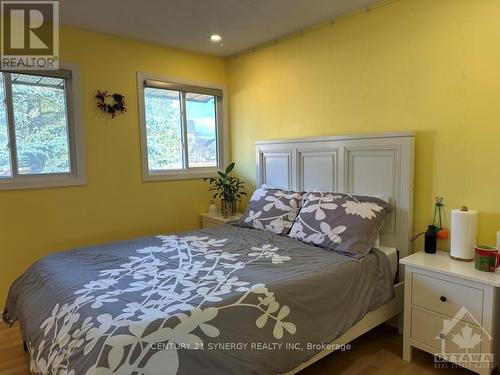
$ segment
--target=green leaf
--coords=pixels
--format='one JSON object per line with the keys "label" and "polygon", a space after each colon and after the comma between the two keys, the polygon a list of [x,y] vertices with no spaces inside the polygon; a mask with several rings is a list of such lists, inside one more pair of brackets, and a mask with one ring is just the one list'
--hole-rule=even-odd
{"label": "green leaf", "polygon": [[230,173],[234,168],[235,164],[235,162],[232,162],[232,163],[228,165],[225,171],[226,175]]}
{"label": "green leaf", "polygon": [[214,177],[203,179],[209,182],[210,186],[209,191],[213,193],[213,199],[219,198],[224,200],[231,201],[241,201],[241,196],[247,194],[241,190],[245,189],[244,188],[244,182],[238,178],[227,175],[234,170],[235,163],[233,162],[227,166],[224,172],[220,171],[216,171],[219,177]]}

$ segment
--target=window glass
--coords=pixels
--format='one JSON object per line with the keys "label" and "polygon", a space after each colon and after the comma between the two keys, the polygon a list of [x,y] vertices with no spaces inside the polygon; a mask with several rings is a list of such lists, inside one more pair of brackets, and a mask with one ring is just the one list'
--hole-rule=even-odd
{"label": "window glass", "polygon": [[216,104],[216,98],[212,96],[200,94],[186,93],[186,115],[187,125],[188,155],[189,167],[217,167],[217,149]]}
{"label": "window glass", "polygon": [[158,170],[183,169],[183,152],[182,141],[183,137],[181,115],[181,100],[180,93],[177,91],[146,87],[144,92],[145,98],[145,114],[147,141],[148,164],[149,170]]}
{"label": "window glass", "polygon": [[144,116],[141,116],[141,143],[148,160],[143,160],[143,180],[154,180],[186,178],[201,178],[214,175],[221,166],[221,135],[219,131],[223,125],[218,112],[219,108],[219,103],[223,101],[223,89],[212,87],[192,86],[188,84],[145,79],[139,75],[138,80],[139,85],[143,85],[144,101],[139,103]]}
{"label": "window glass", "polygon": [[11,170],[11,166],[9,146],[7,118],[5,95],[4,82],[2,73],[0,75],[0,178],[5,177],[10,177],[12,174]]}
{"label": "window glass", "polygon": [[65,94],[64,79],[21,74],[12,74],[12,96],[18,165],[18,171],[19,175],[30,174],[71,173],[71,168]]}

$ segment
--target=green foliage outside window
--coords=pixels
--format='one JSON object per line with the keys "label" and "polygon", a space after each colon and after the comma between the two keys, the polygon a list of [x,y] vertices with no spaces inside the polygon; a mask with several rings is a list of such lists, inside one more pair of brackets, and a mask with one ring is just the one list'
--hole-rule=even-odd
{"label": "green foliage outside window", "polygon": [[[12,99],[14,114],[15,135],[19,174],[66,173],[71,171],[70,164],[68,132],[64,86],[62,78],[54,86],[17,83],[13,79],[12,88]],[[5,104],[0,106],[0,148],[0,175],[10,175],[10,157],[8,147],[7,116]],[[2,93],[5,92],[2,86]]]}

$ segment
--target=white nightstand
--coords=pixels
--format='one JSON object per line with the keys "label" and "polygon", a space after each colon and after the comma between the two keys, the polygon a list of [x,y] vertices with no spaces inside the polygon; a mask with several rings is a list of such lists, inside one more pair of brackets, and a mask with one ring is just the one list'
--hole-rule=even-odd
{"label": "white nightstand", "polygon": [[[448,361],[468,368],[482,375],[490,374],[497,365],[500,358],[500,346],[496,341],[499,330],[500,316],[500,272],[491,273],[475,270],[473,262],[462,262],[451,259],[448,253],[440,252],[433,254],[418,252],[400,260],[400,263],[405,265],[405,294],[403,359],[411,362],[413,346],[437,356],[436,367],[453,366]],[[446,361],[439,361],[441,357]]]}
{"label": "white nightstand", "polygon": [[201,214],[202,220],[202,226],[203,228],[207,228],[226,224],[231,224],[236,222],[240,219],[242,215],[241,213],[237,213],[236,215],[227,217],[221,216],[212,216],[206,213],[205,214]]}

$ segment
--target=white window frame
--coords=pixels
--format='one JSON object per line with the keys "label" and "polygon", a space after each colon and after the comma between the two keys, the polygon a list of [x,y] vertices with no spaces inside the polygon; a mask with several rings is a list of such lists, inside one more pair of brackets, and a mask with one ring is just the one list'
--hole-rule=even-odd
{"label": "white window frame", "polygon": [[[203,82],[190,81],[169,77],[163,77],[158,75],[141,72],[137,72],[137,79],[139,115],[142,167],[142,175],[143,181],[156,181],[186,179],[197,179],[216,176],[218,171],[222,170],[227,163],[228,159],[229,146],[228,141],[228,123],[227,88],[225,85]],[[144,96],[145,80],[159,81],[167,84],[195,86],[210,89],[217,89],[223,92],[222,99],[217,112],[217,135],[218,165],[215,167],[195,167],[184,169],[153,171],[149,170],[145,113],[145,100]]]}
{"label": "white window frame", "polygon": [[[11,151],[11,163],[12,177],[0,177],[0,190],[30,189],[82,185],[86,185],[86,179],[84,157],[83,132],[81,109],[80,78],[79,67],[77,64],[60,62],[60,68],[71,72],[69,93],[66,97],[71,99],[71,103],[67,103],[68,129],[68,136],[70,153],[71,171],[68,173],[58,173],[31,175],[21,175],[16,173],[15,163],[17,163],[17,150]],[[12,134],[13,122],[7,126],[10,140],[9,147],[15,147],[15,134]],[[29,70],[15,72],[23,74],[30,74]],[[11,117],[8,122],[13,121],[12,116],[12,109],[10,109]],[[47,71],[48,75],[50,75],[50,71]]]}

